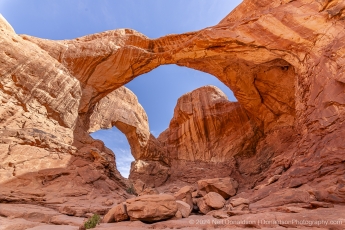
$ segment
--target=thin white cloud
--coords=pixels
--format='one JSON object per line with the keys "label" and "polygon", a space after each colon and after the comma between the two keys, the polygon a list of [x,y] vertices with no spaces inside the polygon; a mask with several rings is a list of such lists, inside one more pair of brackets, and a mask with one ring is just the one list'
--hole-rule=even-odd
{"label": "thin white cloud", "polygon": [[130,151],[131,150],[124,149],[118,148],[120,149],[113,149],[113,150],[115,154],[117,168],[121,174],[123,176],[127,178],[128,178],[130,172],[131,162],[135,160],[134,159]]}
{"label": "thin white cloud", "polygon": [[127,178],[128,178],[132,161],[134,161],[134,159],[131,153],[130,147],[127,140],[126,136],[120,131],[115,127],[111,128],[113,129],[101,130],[100,130],[91,134],[91,135],[94,139],[98,139],[103,141],[105,143],[106,147],[110,148],[114,153],[115,154],[116,164],[118,170],[121,174],[123,176]]}

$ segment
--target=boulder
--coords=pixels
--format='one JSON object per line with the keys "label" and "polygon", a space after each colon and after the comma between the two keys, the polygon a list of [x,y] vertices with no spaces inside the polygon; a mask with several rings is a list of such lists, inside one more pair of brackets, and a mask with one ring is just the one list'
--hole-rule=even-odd
{"label": "boulder", "polygon": [[213,192],[209,192],[204,198],[206,204],[214,209],[220,209],[224,207],[226,201],[225,200],[220,194]]}
{"label": "boulder", "polygon": [[129,199],[126,202],[128,216],[129,216],[131,220],[138,220],[150,223],[162,220],[165,220],[174,217],[178,209],[175,197],[170,195],[164,194],[158,195],[148,195],[140,196],[135,198]]}
{"label": "boulder", "polygon": [[179,191],[174,194],[174,195],[177,200],[181,200],[185,198],[188,194],[193,192],[194,190],[195,189],[191,186],[185,186],[183,187],[179,190]]}
{"label": "boulder", "polygon": [[126,209],[126,204],[124,203],[123,203],[116,205],[116,206],[109,210],[107,214],[103,217],[103,223],[109,223],[118,222],[126,220],[130,219],[129,218]]}
{"label": "boulder", "polygon": [[178,200],[175,202],[177,203],[178,211],[180,211],[183,217],[183,218],[187,218],[190,215],[192,208],[190,205],[185,202]]}
{"label": "boulder", "polygon": [[208,214],[207,213],[213,210],[210,206],[208,206],[203,198],[198,198],[197,201],[197,205],[199,209],[199,213],[200,212],[204,214]]}
{"label": "boulder", "polygon": [[176,199],[176,200],[180,200],[186,202],[191,208],[193,207],[192,192],[195,189],[191,186],[187,186],[183,187],[174,195]]}
{"label": "boulder", "polygon": [[210,192],[215,192],[219,194],[225,199],[227,199],[235,195],[237,191],[238,185],[237,181],[229,177],[225,178],[218,178],[210,179],[200,180],[197,182],[198,186],[198,188],[201,194],[205,195]]}
{"label": "boulder", "polygon": [[124,203],[122,203],[120,204],[115,207],[114,215],[114,219],[116,223],[117,222],[128,220],[129,218],[128,213],[127,215],[126,204]]}

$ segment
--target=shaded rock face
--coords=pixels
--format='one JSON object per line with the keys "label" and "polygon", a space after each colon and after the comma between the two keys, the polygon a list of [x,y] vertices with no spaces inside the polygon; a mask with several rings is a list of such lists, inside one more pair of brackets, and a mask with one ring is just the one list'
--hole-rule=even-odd
{"label": "shaded rock face", "polygon": [[[259,189],[253,192],[263,199],[283,188],[296,188],[307,184],[311,187],[308,191],[319,201],[345,202],[344,158],[345,112],[344,82],[345,55],[344,6],[343,1],[313,1],[309,0],[275,1],[246,0],[217,25],[200,31],[177,35],[171,35],[152,40],[133,30],[125,29],[104,32],[72,40],[54,41],[16,34],[10,25],[1,16],[0,21],[0,104],[1,202],[34,202],[55,205],[61,212],[71,215],[82,215],[92,211],[107,212],[104,206],[82,206],[82,200],[94,199],[94,204],[106,202],[108,198],[99,194],[112,194],[110,198],[119,200],[123,199],[126,183],[116,169],[113,153],[100,142],[92,139],[88,133],[91,127],[102,127],[117,126],[128,136],[137,163],[141,161],[157,166],[157,170],[150,166],[152,173],[133,171],[132,175],[146,175],[145,183],[156,178],[160,180],[155,186],[182,178],[187,183],[195,182],[205,175],[210,178],[231,176],[239,182],[240,190]],[[164,64],[177,64],[212,74],[233,90],[239,103],[228,103],[219,91],[209,88],[211,93],[193,92],[180,100],[171,124],[158,140],[149,134],[142,109],[131,99],[126,103],[117,103],[112,97],[116,89],[134,99],[122,86],[136,77]],[[120,108],[111,108],[108,112],[103,111],[105,104],[124,107],[124,112],[133,107],[132,112],[140,117],[115,117]],[[241,135],[235,138],[227,134],[236,130]],[[194,132],[200,126],[200,136]],[[219,119],[214,119],[213,113],[219,115]],[[213,152],[209,151],[211,146],[217,149]],[[238,122],[244,124],[239,129]]]}
{"label": "shaded rock face", "polygon": [[168,180],[169,176],[170,167],[161,163],[160,161],[148,161],[138,160],[131,163],[131,169],[129,177],[131,180],[135,180],[139,179],[145,182],[146,185],[150,187],[157,187],[162,185]]}
{"label": "shaded rock face", "polygon": [[139,103],[135,94],[125,87],[120,87],[103,98],[96,104],[89,119],[89,127],[88,132],[93,132],[102,129],[107,129],[115,126],[122,132],[125,134],[130,145],[132,154],[136,160],[142,160],[146,159],[166,162],[168,165],[168,160],[165,155],[164,150],[159,148],[160,147],[156,142],[156,138],[150,133],[147,115],[144,109]]}
{"label": "shaded rock face", "polygon": [[97,131],[101,129],[107,129],[116,126],[122,132],[125,134],[131,147],[131,153],[136,158],[140,157],[141,149],[140,151],[141,146],[146,146],[150,136],[148,120],[146,113],[138,101],[137,97],[128,89],[124,87],[121,87],[103,98],[96,104],[90,117],[90,126],[88,131],[91,132]]}
{"label": "shaded rock face", "polygon": [[238,186],[238,182],[233,179],[234,178],[218,178],[202,180],[198,181],[198,188],[199,192],[203,195],[205,195],[211,192],[214,192],[219,194],[225,199],[227,199],[236,194]]}

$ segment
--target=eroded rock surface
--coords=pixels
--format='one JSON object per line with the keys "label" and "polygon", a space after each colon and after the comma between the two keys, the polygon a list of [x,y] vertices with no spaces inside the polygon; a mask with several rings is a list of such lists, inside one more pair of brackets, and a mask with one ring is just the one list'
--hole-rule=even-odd
{"label": "eroded rock surface", "polygon": [[230,102],[225,94],[215,86],[205,86],[191,92],[179,98],[174,111],[174,115],[170,123],[169,128],[160,135],[158,139],[167,149],[170,158],[176,160],[194,161],[211,162],[215,163],[228,161],[238,153],[251,155],[256,141],[251,141],[256,135],[255,131],[256,127],[250,119],[246,112],[240,104],[236,102]]}
{"label": "eroded rock surface", "polygon": [[170,195],[163,194],[161,195],[147,195],[141,196],[127,200],[126,203],[128,216],[133,220],[140,220],[144,222],[157,222],[157,221],[169,219],[175,216],[175,215],[178,210],[178,208],[174,197]]}
{"label": "eroded rock surface", "polygon": [[[124,192],[127,184],[116,169],[114,155],[102,142],[93,140],[88,133],[91,116],[97,117],[98,127],[120,125],[131,141],[135,160],[132,174],[134,179],[146,176],[145,183],[151,182],[154,186],[180,181],[193,184],[206,174],[208,178],[231,177],[239,182],[237,198],[249,199],[251,207],[258,209],[259,213],[254,214],[239,205],[241,210],[231,210],[232,219],[248,218],[301,219],[300,213],[271,212],[274,206],[280,205],[279,210],[298,211],[313,218],[337,218],[343,207],[315,208],[320,202],[341,204],[345,202],[345,183],[344,148],[345,123],[344,70],[345,56],[344,1],[313,1],[309,0],[275,1],[244,0],[240,5],[217,25],[195,32],[178,35],[170,35],[153,40],[135,31],[128,29],[114,30],[70,40],[54,41],[16,34],[12,27],[1,16],[0,21],[0,159],[1,202],[17,202],[49,205],[64,214],[82,216],[90,212],[107,213],[110,199],[119,203],[130,196]],[[114,91],[133,79],[163,64],[175,64],[192,68],[212,74],[233,90],[237,103],[227,102],[221,93],[215,91],[207,94],[200,92],[181,97],[171,127],[158,139],[152,138],[146,128],[144,116],[130,120],[114,117],[117,112],[102,113],[108,117],[94,116],[95,108],[102,108],[103,103],[114,104]],[[283,188],[292,193],[297,189],[301,199],[289,199],[278,192]],[[302,199],[304,207],[284,207]],[[227,130],[238,131],[235,139]],[[276,197],[279,203],[269,202]],[[283,227],[297,227],[291,223]],[[144,168],[152,171],[137,172]],[[238,141],[226,141],[223,137]],[[211,146],[217,150],[210,153]],[[93,200],[91,205],[84,200]],[[256,222],[253,227],[261,227]]]}

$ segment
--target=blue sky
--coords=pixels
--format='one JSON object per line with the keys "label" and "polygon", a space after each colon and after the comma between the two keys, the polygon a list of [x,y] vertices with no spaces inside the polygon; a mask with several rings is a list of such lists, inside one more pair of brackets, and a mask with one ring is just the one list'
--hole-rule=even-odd
{"label": "blue sky", "polygon": [[[216,24],[242,1],[235,0],[121,0],[30,0],[0,0],[0,12],[9,22],[18,34],[27,34],[38,37],[57,40],[62,39],[70,39],[107,30],[122,28],[133,28],[151,38],[156,38],[169,34],[189,32],[202,29]],[[140,102],[148,114],[150,129],[153,135],[157,136],[168,127],[177,99],[184,94],[204,85],[215,85],[228,95],[230,101],[236,100],[230,90],[215,77],[205,73],[183,67],[179,67],[175,65],[168,65],[159,67],[147,74],[140,76],[126,85],[130,89],[136,94]],[[106,131],[102,130],[92,134],[94,138],[103,140],[107,146],[115,152],[118,167],[123,176],[127,176],[129,171],[130,163],[133,159],[125,136],[115,128]]]}

